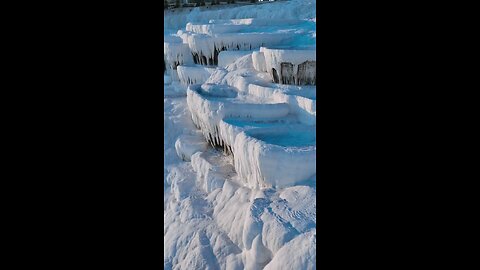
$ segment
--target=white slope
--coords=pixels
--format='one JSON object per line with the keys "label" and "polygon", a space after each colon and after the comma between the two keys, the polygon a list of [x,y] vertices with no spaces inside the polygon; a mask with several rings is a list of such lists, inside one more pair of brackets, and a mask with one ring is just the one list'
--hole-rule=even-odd
{"label": "white slope", "polygon": [[[316,86],[305,87],[273,84],[269,74],[261,70],[267,65],[259,57],[253,58],[259,51],[239,52],[222,52],[219,56],[219,68],[191,64],[184,49],[173,45],[179,41],[174,35],[180,29],[185,30],[187,23],[191,23],[190,28],[209,33],[221,30],[207,26],[192,26],[223,22],[234,25],[257,24],[264,31],[279,31],[276,27],[267,28],[274,21],[276,25],[295,24],[304,19],[316,22],[315,1],[292,0],[259,5],[210,10],[193,9],[189,12],[169,13],[164,20],[171,29],[165,29],[165,35],[170,37],[168,62],[182,65],[170,76],[165,76],[164,97],[164,269],[316,269],[316,177],[314,168],[298,171],[295,166],[304,168],[315,157],[303,155],[315,153],[316,145],[302,146],[306,141],[311,143],[316,117]],[[305,24],[305,29],[309,36],[295,41],[310,46],[316,35],[310,24]],[[266,149],[272,159],[255,157],[249,149]],[[223,149],[213,148],[205,139],[212,134],[216,142],[222,141]],[[284,168],[276,170],[281,162],[285,162]],[[257,174],[252,169],[257,167],[263,173]],[[232,148],[235,153],[245,153],[235,156],[231,155]],[[264,174],[269,180],[260,179]],[[250,120],[263,119],[259,123]],[[230,20],[256,18],[253,20]],[[285,142],[290,147],[281,147]]]}
{"label": "white slope", "polygon": [[[204,138],[195,127],[190,115],[185,97],[165,97],[164,101],[165,109],[165,130],[164,219],[164,269],[315,269],[316,215],[316,188],[312,180],[313,186],[298,185],[281,189],[252,189],[245,187],[233,168],[231,157],[211,148],[205,152]],[[179,158],[177,151],[188,153],[190,162],[186,162]],[[189,145],[185,146],[185,138]]]}
{"label": "white slope", "polygon": [[316,21],[316,0],[288,0],[286,1],[280,1],[271,3],[261,4],[253,6],[250,5],[227,8],[216,7],[207,9],[205,8],[198,8],[188,9],[181,11],[176,10],[175,12],[168,11],[164,12],[164,27],[169,31],[175,31],[184,28],[188,22],[193,24],[207,23],[213,20],[220,21],[224,20],[256,18],[260,19],[286,21],[291,20],[306,19]]}

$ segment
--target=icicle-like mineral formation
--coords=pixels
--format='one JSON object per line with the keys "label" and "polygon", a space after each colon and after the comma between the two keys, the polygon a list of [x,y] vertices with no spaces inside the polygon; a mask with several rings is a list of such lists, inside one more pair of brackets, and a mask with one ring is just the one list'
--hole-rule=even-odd
{"label": "icicle-like mineral formation", "polygon": [[[263,47],[259,50],[262,52],[265,59],[265,69],[271,76],[272,80],[276,83],[284,84],[307,85],[316,85],[316,50],[303,49],[271,49]],[[263,66],[257,65],[259,71],[263,71]],[[261,59],[261,55],[256,55],[257,59]],[[260,62],[264,60],[256,60]]]}
{"label": "icicle-like mineral formation", "polygon": [[273,46],[281,44],[292,38],[296,34],[288,33],[227,33],[211,35],[186,32],[188,33],[180,33],[184,42],[188,43],[190,49],[196,64],[209,65],[218,65],[218,54],[222,51],[249,51],[257,49],[263,46]]}

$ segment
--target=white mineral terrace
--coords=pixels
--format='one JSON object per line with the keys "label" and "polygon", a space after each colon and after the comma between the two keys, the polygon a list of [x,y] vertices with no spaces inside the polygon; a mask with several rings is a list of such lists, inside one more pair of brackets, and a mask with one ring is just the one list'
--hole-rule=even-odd
{"label": "white mineral terrace", "polygon": [[215,69],[199,65],[195,65],[187,66],[183,65],[177,67],[177,72],[178,78],[181,83],[186,86],[193,84],[200,84],[204,82],[208,79]]}
{"label": "white mineral terrace", "polygon": [[[208,91],[203,90],[200,85],[192,85],[187,91],[187,102],[192,115],[192,119],[196,126],[201,129],[207,141],[213,146],[218,146],[233,154],[235,170],[244,181],[244,185],[251,188],[280,187],[290,186],[303,181],[315,175],[316,145],[315,127],[303,124],[298,120],[293,124],[282,123],[282,119],[291,119],[296,115],[289,104],[284,102],[277,103],[273,100],[260,103],[251,103],[248,97],[238,98],[233,87],[213,87],[209,84]],[[251,125],[256,125],[256,128],[244,128]],[[222,121],[227,118],[230,121]]]}
{"label": "white mineral terrace", "polygon": [[316,85],[316,50],[301,49],[271,49],[262,47],[257,55],[259,58],[264,57],[264,60],[256,60],[260,62],[264,62],[266,71],[270,74],[273,81],[277,83],[281,82],[283,84],[293,84],[302,85],[307,84],[312,85]]}
{"label": "white mineral terrace", "polygon": [[164,158],[164,268],[171,270],[195,269],[258,270],[264,269],[309,270],[316,269],[316,94],[316,25],[315,0],[288,0],[259,5],[228,8],[173,9],[165,16],[164,47],[165,82],[164,87]]}
{"label": "white mineral terrace", "polygon": [[[239,20],[212,20],[207,24],[199,24],[187,23],[185,32],[181,30],[168,38],[164,45],[165,57],[170,74],[176,74],[171,77],[187,87],[187,103],[194,123],[211,146],[222,148],[226,152],[232,154],[234,168],[242,180],[241,184],[250,188],[287,187],[315,177],[316,143],[315,127],[316,121],[316,51],[308,46],[289,46],[293,33],[287,31],[289,27],[305,23],[299,20],[271,20],[241,19]],[[191,160],[193,155],[204,150],[204,144],[179,138],[175,146],[178,154],[184,160]],[[266,29],[284,29],[284,32],[262,33]],[[271,47],[264,47],[266,43],[270,43]],[[252,25],[258,26],[252,30]]]}
{"label": "white mineral terrace", "polygon": [[[307,36],[297,30],[300,26],[313,27],[316,23],[307,21],[290,19],[281,20],[277,19],[268,20],[264,19],[240,19],[238,20],[210,20],[209,23],[201,24],[187,23],[184,30],[179,30],[174,34],[166,35],[164,46],[165,61],[169,69],[174,70],[180,65],[189,65],[193,63],[208,66],[216,66],[225,67],[239,57],[245,55],[246,51],[252,53],[254,67],[257,71],[269,73],[272,82],[283,84],[316,85],[316,54],[315,47],[312,41],[316,38]],[[239,51],[243,53],[232,53],[220,55],[225,52]]]}

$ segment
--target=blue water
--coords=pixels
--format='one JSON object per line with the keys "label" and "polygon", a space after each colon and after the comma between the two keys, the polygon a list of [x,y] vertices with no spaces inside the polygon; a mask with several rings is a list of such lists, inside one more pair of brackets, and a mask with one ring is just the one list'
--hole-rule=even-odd
{"label": "blue water", "polygon": [[235,119],[224,119],[223,121],[229,124],[240,127],[262,128],[273,127],[282,126],[282,127],[286,125],[287,124],[292,122],[292,120],[284,120],[264,121],[245,120]]}
{"label": "blue water", "polygon": [[284,132],[278,133],[274,133],[248,134],[255,138],[263,141],[270,144],[278,145],[286,147],[299,147],[312,146],[316,145],[316,134],[315,129],[310,129],[312,130],[307,129],[295,130],[291,129],[291,130]]}

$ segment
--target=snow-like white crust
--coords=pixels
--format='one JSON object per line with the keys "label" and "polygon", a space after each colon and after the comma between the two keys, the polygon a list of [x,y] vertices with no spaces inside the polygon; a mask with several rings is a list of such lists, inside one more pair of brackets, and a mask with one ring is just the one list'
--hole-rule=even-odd
{"label": "snow-like white crust", "polygon": [[197,63],[204,65],[213,65],[218,54],[221,51],[249,51],[257,49],[263,46],[272,46],[279,45],[292,39],[296,35],[293,33],[226,33],[211,35],[187,32],[181,34],[184,43],[188,43],[190,49]]}
{"label": "snow-like white crust", "polygon": [[[311,146],[303,147],[285,145],[280,146],[254,138],[254,135],[288,136],[288,128],[282,127],[256,129],[250,130],[248,135],[240,129],[227,124],[222,120],[226,118],[255,119],[271,120],[286,117],[291,110],[286,103],[258,104],[236,103],[234,99],[223,98],[223,94],[219,97],[215,97],[215,91],[206,96],[201,94],[201,86],[193,85],[187,91],[187,102],[192,115],[192,120],[202,131],[205,137],[211,144],[220,146],[233,152],[236,172],[244,179],[245,185],[251,188],[276,187],[283,187],[290,186],[309,178],[315,174],[316,147],[314,145],[314,138]],[[304,132],[315,133],[314,128],[303,127]],[[299,126],[297,130],[303,128]]]}
{"label": "snow-like white crust", "polygon": [[316,248],[316,232],[308,232],[297,237],[291,241],[287,242],[276,254],[274,258],[265,266],[264,270],[289,269],[298,269],[313,270],[317,269],[316,266],[316,258],[315,254]]}
{"label": "snow-like white crust", "polygon": [[182,160],[186,161],[190,161],[193,154],[197,153],[198,152],[202,152],[207,150],[208,146],[207,142],[202,138],[197,135],[198,136],[188,135],[183,135],[179,137],[175,143],[175,148],[178,155]]}
{"label": "snow-like white crust", "polygon": [[[316,174],[316,146],[302,147],[297,147],[281,146],[264,142],[249,135],[257,133],[265,133],[265,129],[251,129],[248,135],[244,132],[236,136],[233,150],[234,154],[235,168],[240,177],[246,181],[246,185],[252,188],[278,187],[283,187],[292,186],[309,178]],[[281,128],[277,128],[281,130],[269,130],[270,135],[277,132],[282,132]]]}
{"label": "snow-like white crust", "polygon": [[233,33],[248,29],[249,29],[249,25],[236,24],[197,24],[187,23],[186,27],[186,31],[192,32],[194,33],[212,35],[216,34],[229,33]]}
{"label": "snow-like white crust", "polygon": [[[316,125],[316,100],[311,98],[317,96],[313,93],[308,93],[304,94],[305,90],[291,91],[279,88],[271,87],[260,86],[255,84],[249,84],[248,89],[248,94],[261,100],[265,102],[280,102],[289,104],[292,113],[293,113],[298,117],[301,122],[307,125]],[[303,94],[309,96],[309,97],[300,96]]]}
{"label": "snow-like white crust", "polygon": [[263,72],[267,72],[267,70],[264,53],[262,52],[253,52],[252,56],[253,64],[254,68],[258,71]]}
{"label": "snow-like white crust", "polygon": [[218,58],[218,66],[221,67],[225,68],[228,65],[235,62],[238,59],[244,56],[252,53],[252,51],[223,51],[219,53]]}
{"label": "snow-like white crust", "polygon": [[193,84],[201,84],[205,82],[209,78],[211,74],[214,70],[215,69],[201,66],[179,66],[178,65],[177,70],[178,77],[181,83],[185,86]]}
{"label": "snow-like white crust", "polygon": [[205,192],[210,193],[214,190],[218,188],[222,188],[227,178],[231,177],[236,174],[233,166],[231,163],[232,161],[227,157],[223,157],[219,159],[218,154],[208,150],[204,152],[198,152],[192,155],[192,161],[191,163],[194,170],[197,174],[197,186],[201,187]]}
{"label": "snow-like white crust", "polygon": [[[302,69],[302,79],[297,75],[301,59],[316,59],[292,51],[308,51],[315,47],[315,0],[292,0],[247,6],[231,5],[186,9],[164,12],[165,30],[164,59],[167,70],[164,90],[164,268],[169,270],[198,269],[256,270],[265,269],[316,269],[316,170],[315,165],[316,141],[316,87],[301,81],[314,82],[313,69]],[[271,69],[278,65],[279,83],[274,83]],[[282,64],[292,71],[282,75]],[[271,53],[267,58],[265,49],[283,51]],[[208,143],[223,150],[206,147]]]}
{"label": "snow-like white crust", "polygon": [[222,96],[218,97],[213,94],[207,95],[201,93],[201,85],[191,85],[187,90],[187,103],[192,114],[192,119],[196,126],[201,129],[205,137],[210,143],[223,146],[225,141],[220,136],[218,125],[221,120],[228,117],[232,117],[248,119],[274,119],[287,116],[290,110],[288,104],[284,103],[263,104],[247,103],[239,102],[235,99],[227,99]]}
{"label": "snow-like white crust", "polygon": [[188,22],[203,23],[208,23],[213,20],[223,23],[230,20],[236,20],[238,25],[243,22],[237,22],[244,20],[247,25],[249,18],[255,18],[254,20],[272,21],[276,23],[281,23],[284,21],[289,24],[291,20],[306,19],[311,19],[316,18],[316,0],[289,0],[257,5],[253,7],[249,5],[241,6],[230,6],[226,8],[219,6],[202,7],[198,8],[179,10],[172,12],[168,11],[164,12],[164,27],[167,29],[179,29],[185,26]]}
{"label": "snow-like white crust", "polygon": [[[316,58],[316,50],[310,50],[306,49],[302,50],[294,49],[270,49],[263,46],[260,50],[263,54],[265,58],[266,71],[271,75],[273,81],[275,76],[279,77],[279,83],[288,84],[294,84],[292,83],[284,83],[282,79],[282,74],[285,69],[281,63],[285,63],[293,65],[292,71],[291,75],[295,84],[306,84],[301,82],[301,81],[306,79],[301,77],[299,68],[300,64],[306,66],[304,73],[304,77],[310,81],[316,82],[316,70],[315,66]],[[274,72],[278,73],[275,75]]]}
{"label": "snow-like white crust", "polygon": [[188,44],[183,44],[180,39],[179,42],[164,42],[164,60],[167,65],[169,69],[176,69],[178,65],[189,65],[193,64],[193,58]]}

